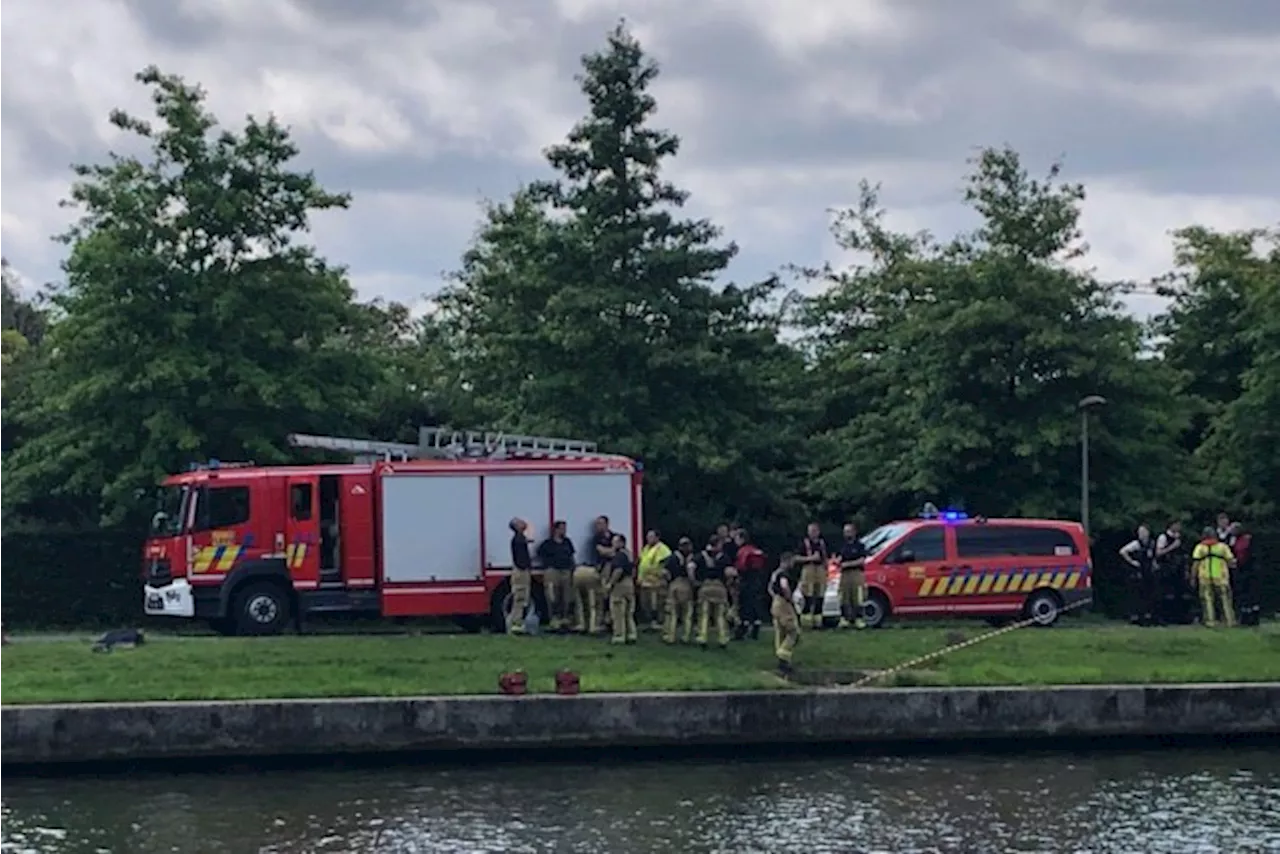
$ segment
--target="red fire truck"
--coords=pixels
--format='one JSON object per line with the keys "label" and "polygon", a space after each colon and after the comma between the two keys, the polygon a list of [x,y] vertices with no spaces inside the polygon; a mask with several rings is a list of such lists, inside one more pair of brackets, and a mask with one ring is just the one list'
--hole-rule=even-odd
{"label": "red fire truck", "polygon": [[[144,605],[146,614],[203,620],[224,634],[273,635],[307,614],[343,612],[395,617],[424,616],[453,617],[465,626],[504,625],[509,604],[511,518],[528,520],[535,542],[549,535],[552,521],[565,520],[581,561],[590,561],[594,519],[607,516],[611,528],[638,544],[642,531],[641,466],[627,457],[600,453],[592,442],[423,427],[416,445],[294,434],[291,445],[356,455],[353,464],[266,467],[213,461],[164,480],[161,501],[144,548]],[[538,584],[534,601],[546,612]]]}

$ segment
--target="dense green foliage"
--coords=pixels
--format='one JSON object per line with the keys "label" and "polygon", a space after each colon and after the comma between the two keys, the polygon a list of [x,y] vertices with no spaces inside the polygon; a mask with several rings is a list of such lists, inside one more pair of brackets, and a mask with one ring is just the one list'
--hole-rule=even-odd
{"label": "dense green foliage", "polygon": [[65,279],[39,304],[26,302],[6,278],[4,314],[4,522],[48,528],[130,522],[143,509],[138,492],[195,457],[286,461],[285,435],[293,430],[403,439],[424,422],[579,436],[643,459],[649,474],[648,517],[667,529],[699,531],[724,518],[748,521],[766,537],[794,531],[808,514],[870,522],[913,512],[924,499],[992,514],[1076,515],[1079,492],[1080,398],[1098,393],[1109,402],[1094,413],[1094,522],[1099,529],[1176,516],[1198,519],[1219,506],[1258,520],[1271,512],[1280,489],[1280,231],[1223,234],[1192,225],[1178,235],[1172,273],[1159,282],[1173,301],[1149,328],[1126,313],[1120,299],[1130,285],[1091,274],[1077,228],[1085,188],[1063,180],[1055,163],[1038,179],[1012,149],[985,150],[972,162],[964,196],[980,224],[971,232],[943,237],[888,230],[873,187],[835,221],[834,238],[858,263],[735,285],[724,274],[738,247],[713,223],[683,214],[688,195],[666,177],[681,140],[654,124],[656,66],[621,26],[598,53],[585,57],[579,79],[588,111],[566,140],[545,152],[552,176],[487,207],[476,238],[429,318],[413,321],[402,306],[356,303],[343,267],[328,263],[304,242],[309,215],[348,204],[291,164],[297,152],[285,127],[251,118],[238,131],[219,128],[199,88],[150,68],[138,77],[154,93],[154,120],[115,113],[113,123],[150,145],[147,158],[117,156],[77,168],[70,200],[81,216],[66,236]]}

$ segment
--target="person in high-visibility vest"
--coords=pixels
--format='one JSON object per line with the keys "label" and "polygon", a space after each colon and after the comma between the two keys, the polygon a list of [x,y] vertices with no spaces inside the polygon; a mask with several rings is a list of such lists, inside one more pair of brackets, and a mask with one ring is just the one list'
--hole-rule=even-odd
{"label": "person in high-visibility vest", "polygon": [[1234,561],[1234,555],[1230,547],[1219,540],[1216,530],[1207,526],[1203,532],[1202,539],[1195,547],[1192,554],[1192,564],[1201,599],[1203,625],[1216,626],[1215,604],[1221,603],[1223,621],[1228,627],[1236,625],[1230,580],[1230,568]]}
{"label": "person in high-visibility vest", "polygon": [[662,627],[662,606],[667,594],[664,572],[666,562],[673,552],[662,540],[657,530],[649,530],[646,535],[646,541],[640,552],[638,571],[639,593],[641,619],[647,621],[651,630],[656,630]]}

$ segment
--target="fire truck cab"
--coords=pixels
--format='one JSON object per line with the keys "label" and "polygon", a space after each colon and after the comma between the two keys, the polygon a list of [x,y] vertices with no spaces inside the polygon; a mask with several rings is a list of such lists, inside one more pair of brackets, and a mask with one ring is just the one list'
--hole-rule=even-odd
{"label": "fire truck cab", "polygon": [[[424,428],[418,446],[310,436],[290,436],[292,445],[359,454],[354,464],[267,467],[212,462],[166,478],[144,551],[144,611],[149,615],[205,620],[223,634],[274,635],[303,615],[340,612],[397,617],[420,616],[454,617],[466,626],[505,626],[510,605],[511,518],[528,520],[535,543],[548,536],[553,520],[566,520],[580,562],[589,562],[595,518],[608,516],[611,528],[637,543],[641,532],[641,468],[626,457],[597,453],[594,444],[578,441]],[[535,604],[546,614],[539,584],[535,584]]]}

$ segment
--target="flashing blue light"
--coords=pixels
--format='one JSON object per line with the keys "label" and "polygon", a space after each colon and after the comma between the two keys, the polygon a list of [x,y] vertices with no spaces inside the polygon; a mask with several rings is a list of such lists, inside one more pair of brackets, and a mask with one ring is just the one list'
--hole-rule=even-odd
{"label": "flashing blue light", "polygon": [[960,511],[947,511],[941,514],[944,521],[959,521],[969,519],[968,514]]}

